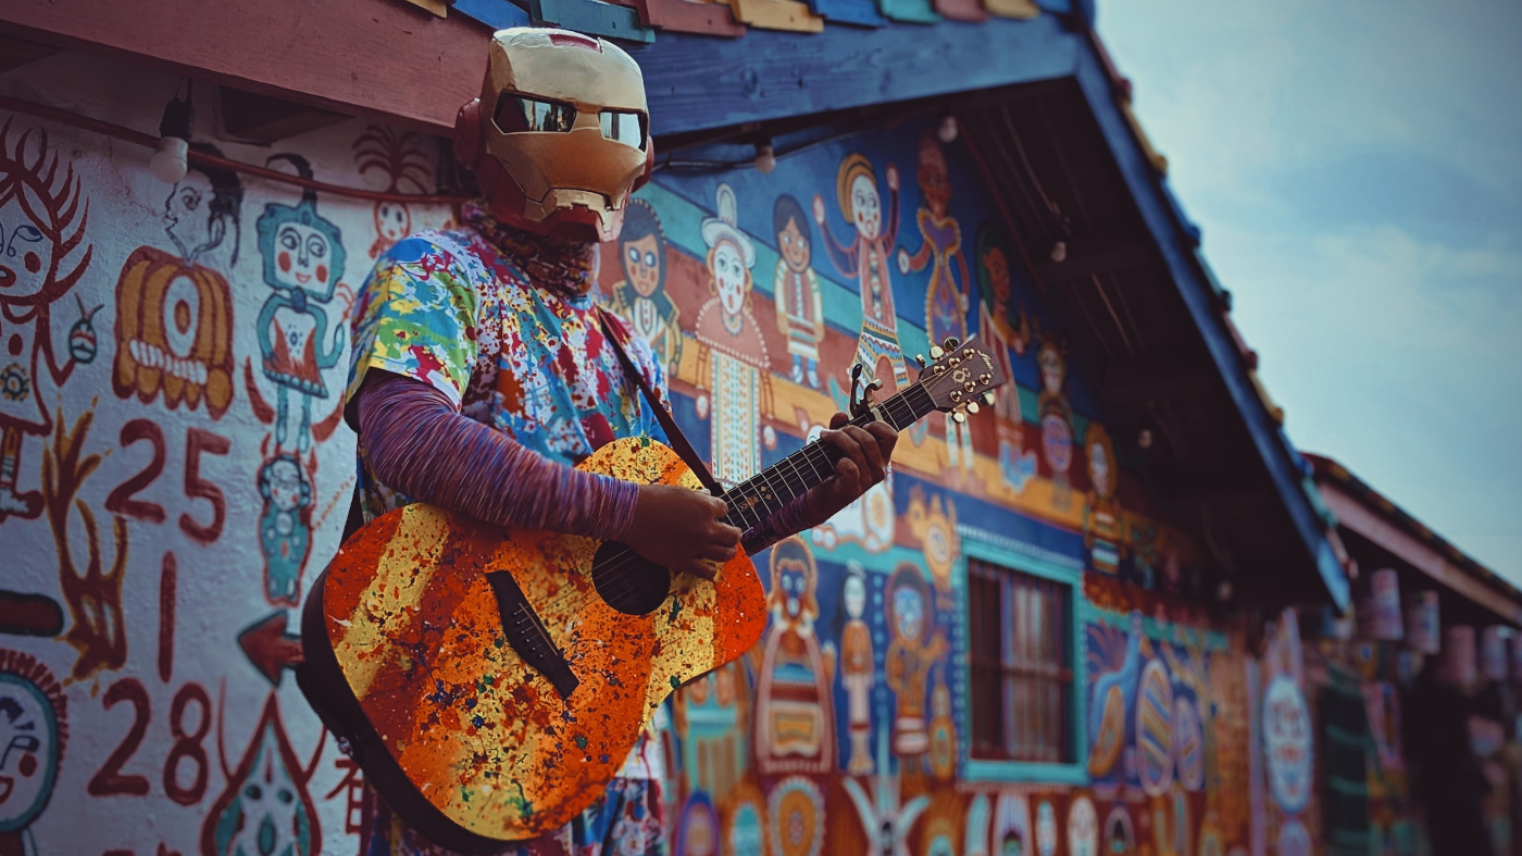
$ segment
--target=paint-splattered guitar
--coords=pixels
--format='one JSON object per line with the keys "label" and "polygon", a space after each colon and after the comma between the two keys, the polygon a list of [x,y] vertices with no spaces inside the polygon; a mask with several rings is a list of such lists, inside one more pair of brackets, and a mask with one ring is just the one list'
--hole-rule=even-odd
{"label": "paint-splattered guitar", "polygon": [[[755,566],[742,554],[726,564],[712,583],[650,564],[623,544],[539,531],[507,531],[418,503],[375,519],[349,540],[317,582],[301,619],[305,659],[297,680],[327,726],[349,748],[372,784],[401,817],[430,839],[458,850],[480,850],[556,830],[592,802],[616,773],[652,712],[676,687],[741,656],[761,636],[767,615]],[[1006,378],[977,342],[948,342],[916,382],[884,402],[856,406],[855,424],[881,420],[901,430],[931,411],[971,410]],[[729,522],[745,530],[831,474],[837,455],[829,445],[813,442],[725,494]],[[637,482],[700,486],[697,478],[671,449],[649,440],[621,440],[601,448],[578,468]]]}

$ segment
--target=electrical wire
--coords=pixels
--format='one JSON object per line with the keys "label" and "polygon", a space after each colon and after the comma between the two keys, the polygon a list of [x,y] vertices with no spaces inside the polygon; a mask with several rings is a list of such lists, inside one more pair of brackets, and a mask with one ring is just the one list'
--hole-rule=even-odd
{"label": "electrical wire", "polygon": [[[186,155],[191,164],[219,168],[316,191],[372,201],[424,204],[457,204],[466,200],[465,196],[453,195],[392,193],[320,182],[256,165],[228,159],[191,149]],[[0,108],[92,132],[118,140],[152,149],[157,147],[159,139],[153,135],[51,106],[0,95]]]}

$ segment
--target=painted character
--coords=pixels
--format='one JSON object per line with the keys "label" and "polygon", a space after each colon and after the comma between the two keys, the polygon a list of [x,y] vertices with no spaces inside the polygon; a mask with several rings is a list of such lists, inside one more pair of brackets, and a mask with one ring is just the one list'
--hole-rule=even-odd
{"label": "painted character", "polygon": [[[321,372],[337,365],[343,352],[343,326],[335,323],[329,336],[329,318],[323,306],[329,303],[344,272],[345,254],[339,229],[317,213],[315,191],[306,190],[297,206],[269,203],[256,225],[264,267],[264,283],[273,290],[262,310],[256,326],[265,376],[277,387],[276,450],[290,448],[289,397],[299,398],[300,420],[295,428],[294,448],[303,453],[311,446],[311,400],[330,396]],[[313,172],[305,159],[295,154],[278,154],[267,161],[287,160],[309,181]]]}
{"label": "painted character", "polygon": [[0,648],[0,853],[33,856],[40,851],[29,827],[46,808],[55,785],[68,736],[67,703],[60,684],[47,667],[29,655]]}
{"label": "painted character", "polygon": [[703,219],[700,232],[709,249],[706,260],[714,295],[699,310],[694,335],[703,348],[699,357],[700,375],[708,385],[711,397],[711,453],[714,477],[725,484],[738,484],[760,470],[759,434],[761,414],[770,409],[769,361],[766,346],[750,307],[755,248],[749,237],[736,228],[738,202],[730,185],[719,184],[716,196],[718,216]]}
{"label": "painted character", "polygon": [[[426,193],[431,183],[431,169],[428,154],[419,146],[416,134],[399,132],[386,126],[370,126],[353,144],[358,172],[362,175],[379,171],[387,180],[386,193],[396,194],[406,190],[417,193]],[[369,249],[369,256],[373,259],[413,232],[411,212],[406,203],[396,200],[376,200],[371,213],[377,236]]]}
{"label": "painted character", "polygon": [[936,674],[935,684],[931,694],[930,748],[929,756],[931,773],[939,781],[949,781],[954,775],[957,749],[955,725],[952,717],[951,698],[945,678],[944,665]]}
{"label": "painted character", "polygon": [[617,244],[619,261],[625,278],[613,287],[612,311],[627,321],[635,335],[645,342],[670,377],[679,366],[682,338],[679,323],[679,310],[666,291],[666,243],[663,229],[656,211],[647,201],[635,199],[629,202],[624,215],[624,225]]}
{"label": "painted character", "polygon": [[756,717],[758,771],[764,775],[786,772],[830,773],[836,764],[833,700],[833,659],[825,657],[814,629],[819,610],[815,597],[817,570],[813,556],[803,540],[795,535],[776,544],[771,551],[771,589],[767,598],[773,623],[764,645],[759,672]]}
{"label": "painted character", "polygon": [[874,653],[870,629],[864,618],[867,604],[868,590],[865,569],[858,563],[850,560],[842,586],[841,606],[848,617],[840,634],[841,658],[841,683],[846,692],[848,709],[848,731],[851,747],[846,769],[853,775],[870,774],[873,770],[870,742],[872,728],[870,705],[871,693],[875,678]]}
{"label": "painted character", "polygon": [[278,711],[275,694],[268,696],[261,719],[236,770],[223,770],[228,784],[207,815],[201,831],[201,852],[210,856],[310,856],[320,850],[321,836],[318,815],[306,787],[321,755],[314,758],[309,768],[303,768],[292,749]]}
{"label": "painted character", "polygon": [[820,283],[811,267],[812,242],[809,222],[797,200],[789,195],[781,195],[775,203],[773,222],[780,257],[776,268],[773,291],[779,330],[786,337],[788,350],[792,357],[791,377],[794,383],[806,383],[817,390],[821,386],[818,374],[819,350],[826,334]]}
{"label": "painted character", "polygon": [[11,145],[9,120],[0,130],[0,523],[12,515],[30,519],[40,516],[44,499],[39,491],[23,491],[18,487],[25,435],[49,435],[54,427],[47,403],[58,400],[58,389],[68,381],[76,366],[94,359],[93,313],[83,311],[71,332],[68,356],[61,362],[55,352],[51,310],[73,288],[90,264],[94,247],[83,245],[90,207],[70,164],[59,176],[59,154],[49,157],[46,136],[41,130],[25,132]]}
{"label": "painted character", "polygon": [[844,217],[855,226],[855,235],[850,244],[844,247],[835,239],[826,221],[826,210],[822,197],[815,195],[813,202],[813,215],[824,239],[824,245],[833,264],[842,275],[858,279],[864,317],[855,360],[877,374],[882,360],[888,361],[897,387],[906,385],[909,379],[898,337],[889,258],[897,234],[899,176],[896,166],[889,164],[886,171],[889,194],[886,213],[871,162],[863,154],[851,153],[841,162],[837,177],[837,199]]}
{"label": "painted character", "polygon": [[1091,486],[1085,507],[1083,528],[1085,545],[1089,552],[1090,565],[1094,570],[1111,575],[1117,574],[1126,550],[1125,522],[1122,508],[1115,496],[1118,478],[1112,442],[1106,430],[1098,422],[1091,422],[1086,430],[1084,442]]}
{"label": "painted character", "polygon": [[[918,153],[918,182],[925,205],[917,211],[917,222],[923,241],[912,257],[904,247],[898,250],[898,268],[904,275],[932,267],[926,292],[925,327],[931,343],[940,344],[950,337],[962,341],[967,339],[966,317],[969,307],[969,271],[962,249],[960,226],[949,210],[952,192],[945,154],[934,132],[928,130],[921,136]],[[951,467],[970,472],[974,465],[970,422],[957,422],[949,412],[945,417],[948,456]]]}
{"label": "painted character", "polygon": [[1002,480],[1009,489],[1018,492],[1037,474],[1036,452],[1024,449],[1024,421],[1009,352],[1023,357],[1030,342],[1030,323],[1021,306],[1018,325],[1012,323],[1011,307],[1013,274],[1006,242],[996,226],[986,222],[978,229],[976,268],[979,281],[981,298],[978,309],[978,334],[988,351],[999,363],[1007,382],[996,391],[994,410],[999,447],[999,468]]}
{"label": "painted character", "polygon": [[1073,460],[1073,444],[1072,411],[1068,401],[1065,386],[1067,368],[1061,347],[1052,336],[1043,336],[1037,354],[1041,383],[1038,399],[1042,434],[1042,451],[1053,478],[1054,486],[1054,505],[1065,508],[1070,502],[1071,488],[1068,474]]}
{"label": "painted character", "polygon": [[893,747],[899,757],[924,755],[929,747],[926,718],[926,682],[930,670],[949,649],[944,635],[933,627],[934,621],[927,584],[920,570],[913,565],[904,564],[894,572],[888,586],[887,622],[892,635],[885,662],[886,683],[894,691],[897,702]]}
{"label": "painted character", "polygon": [[[116,282],[117,350],[113,374],[113,390],[122,399],[135,395],[145,404],[162,395],[170,410],[184,403],[191,409],[205,401],[209,415],[219,419],[232,403],[235,366],[232,344],[234,325],[233,298],[225,276],[207,264],[214,252],[231,241],[227,267],[237,264],[243,189],[235,172],[193,164],[183,179],[172,187],[165,201],[163,220],[165,233],[176,249],[174,254],[149,246],[138,247],[127,259]],[[220,157],[220,151],[207,143],[194,143],[191,150]]]}
{"label": "painted character", "polygon": [[260,541],[266,564],[266,597],[272,603],[298,605],[300,578],[311,544],[312,487],[299,461],[289,454],[278,454],[260,468],[257,485],[264,505],[260,520]]}

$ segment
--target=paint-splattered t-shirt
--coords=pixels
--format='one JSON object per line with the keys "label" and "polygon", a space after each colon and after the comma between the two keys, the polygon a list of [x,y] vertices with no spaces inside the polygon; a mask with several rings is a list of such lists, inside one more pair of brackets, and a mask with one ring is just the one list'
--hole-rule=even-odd
{"label": "paint-splattered t-shirt", "polygon": [[[352,400],[369,369],[376,368],[427,383],[445,396],[468,417],[502,431],[524,447],[563,464],[573,465],[613,439],[638,435],[666,440],[653,412],[624,372],[600,325],[591,292],[592,266],[590,254],[504,228],[477,206],[466,206],[464,229],[420,232],[397,243],[381,257],[362,291],[355,314],[354,351],[347,396]],[[408,500],[372,478],[361,453],[359,474],[367,519],[407,504]],[[664,377],[646,345],[632,336],[626,350],[652,386],[664,395]]]}

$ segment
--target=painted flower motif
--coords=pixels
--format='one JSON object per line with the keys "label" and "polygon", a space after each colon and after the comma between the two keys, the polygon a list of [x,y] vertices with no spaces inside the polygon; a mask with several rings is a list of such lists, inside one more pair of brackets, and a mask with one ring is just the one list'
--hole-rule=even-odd
{"label": "painted flower motif", "polygon": [[11,401],[25,401],[30,395],[31,391],[29,375],[25,368],[18,363],[13,362],[0,371],[0,395]]}

